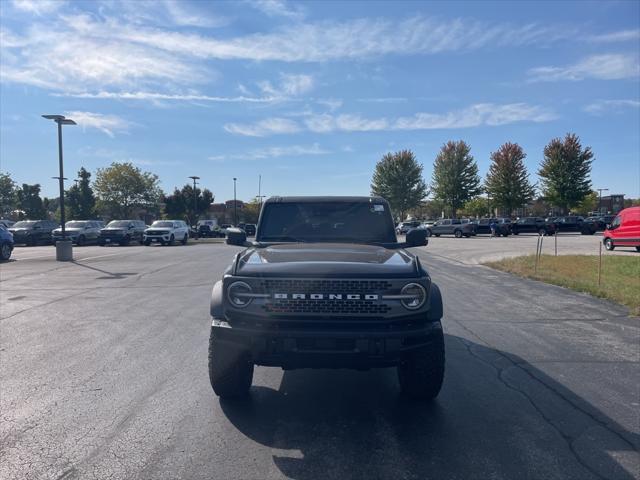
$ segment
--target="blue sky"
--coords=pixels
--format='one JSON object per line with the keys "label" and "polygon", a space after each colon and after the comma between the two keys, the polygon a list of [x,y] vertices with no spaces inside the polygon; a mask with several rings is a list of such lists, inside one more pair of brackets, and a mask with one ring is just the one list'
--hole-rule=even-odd
{"label": "blue sky", "polygon": [[64,129],[66,176],[72,178],[81,165],[93,172],[115,161],[130,161],[159,175],[166,192],[196,176],[222,201],[233,197],[232,177],[238,177],[238,198],[248,200],[257,195],[258,177],[261,173],[264,195],[321,194],[367,195],[375,162],[386,152],[413,149],[429,181],[434,157],[445,141],[463,139],[470,144],[482,176],[487,172],[490,153],[507,141],[520,143],[528,154],[526,162],[533,181],[546,142],[573,131],[594,150],[593,187],[640,197],[640,2],[356,2],[289,2],[274,0],[237,2],[115,1],[90,2],[13,0],[1,2],[0,170],[9,171],[18,182],[41,183],[44,195],[56,196],[57,157],[54,125],[40,118],[43,113],[64,113],[81,125]]}

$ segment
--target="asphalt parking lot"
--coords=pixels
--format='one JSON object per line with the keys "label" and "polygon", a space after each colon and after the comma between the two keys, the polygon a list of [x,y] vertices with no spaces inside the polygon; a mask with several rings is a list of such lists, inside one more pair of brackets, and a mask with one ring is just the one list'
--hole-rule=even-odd
{"label": "asphalt parking lot", "polygon": [[[16,248],[13,261],[0,265],[0,478],[7,479],[336,479],[640,479],[638,399],[640,322],[619,305],[478,266],[489,255],[534,253],[537,236],[509,238],[431,239],[429,247],[415,249],[444,293],[447,368],[444,387],[436,402],[428,406],[400,398],[394,369],[365,372],[256,369],[250,400],[236,404],[220,402],[210,389],[206,367],[209,324],[208,306],[211,288],[238,249],[221,244],[194,244],[170,247],[76,247],[74,263],[55,263],[53,247]],[[573,236],[572,244],[597,253],[598,237]],[[546,237],[545,249],[553,245],[553,237]],[[559,253],[566,252],[561,236]]]}

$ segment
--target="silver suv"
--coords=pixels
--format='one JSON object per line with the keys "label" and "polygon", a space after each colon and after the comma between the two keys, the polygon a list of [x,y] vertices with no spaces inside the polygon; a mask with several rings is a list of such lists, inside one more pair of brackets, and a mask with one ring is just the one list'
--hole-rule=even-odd
{"label": "silver suv", "polygon": [[[66,237],[78,246],[81,246],[90,243],[97,243],[103,223],[99,221],[83,220],[80,221],[74,220],[65,223]],[[52,239],[54,243],[63,239],[62,232],[62,228],[56,228],[52,233]]]}

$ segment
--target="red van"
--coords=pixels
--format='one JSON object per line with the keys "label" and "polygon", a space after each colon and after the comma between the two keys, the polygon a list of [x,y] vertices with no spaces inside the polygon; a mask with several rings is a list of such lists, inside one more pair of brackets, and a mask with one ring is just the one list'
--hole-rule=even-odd
{"label": "red van", "polygon": [[609,227],[603,232],[603,242],[607,250],[614,250],[615,247],[635,247],[640,253],[640,207],[631,207],[623,210],[617,215]]}

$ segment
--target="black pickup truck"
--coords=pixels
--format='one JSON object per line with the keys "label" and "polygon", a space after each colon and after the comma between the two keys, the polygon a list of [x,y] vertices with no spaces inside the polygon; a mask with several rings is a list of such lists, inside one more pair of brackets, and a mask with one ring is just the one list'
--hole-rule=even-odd
{"label": "black pickup truck", "polygon": [[285,369],[308,368],[351,368],[361,370],[377,367],[397,367],[400,388],[404,393],[416,398],[431,399],[439,394],[444,374],[444,342],[441,320],[443,309],[441,293],[417,257],[404,248],[427,245],[426,230],[420,229],[409,230],[405,242],[398,244],[388,203],[380,197],[273,197],[264,203],[254,243],[247,243],[245,231],[229,228],[226,243],[244,247],[213,288],[210,309],[212,320],[209,348],[209,376],[214,392],[221,397],[231,398],[246,395],[252,382],[254,365],[275,366]]}

